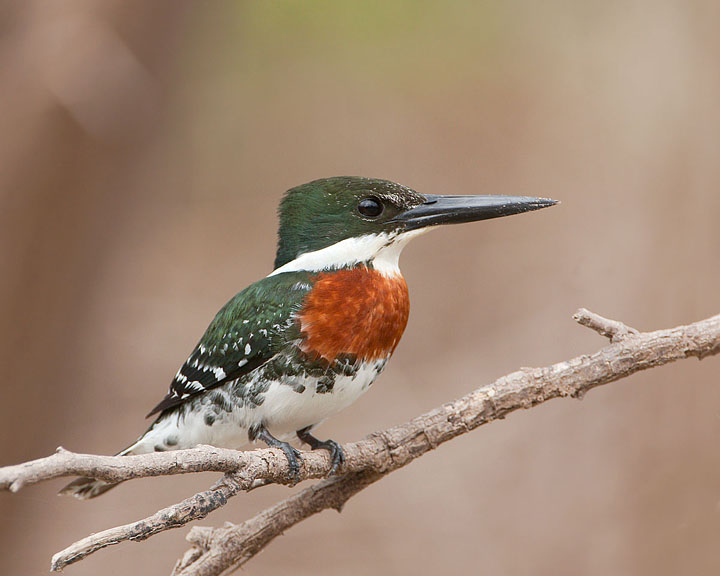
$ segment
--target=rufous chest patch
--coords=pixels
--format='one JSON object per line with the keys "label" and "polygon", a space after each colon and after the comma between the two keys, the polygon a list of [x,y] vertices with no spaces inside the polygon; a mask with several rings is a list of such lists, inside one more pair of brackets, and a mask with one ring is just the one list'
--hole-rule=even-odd
{"label": "rufous chest patch", "polygon": [[320,273],[313,280],[313,288],[307,296],[298,317],[304,339],[300,347],[304,352],[318,355],[331,362],[341,354],[352,354],[363,360],[376,360],[389,357],[397,346],[407,324],[409,313],[409,297],[406,282],[400,275],[388,277],[375,270],[364,267]]}

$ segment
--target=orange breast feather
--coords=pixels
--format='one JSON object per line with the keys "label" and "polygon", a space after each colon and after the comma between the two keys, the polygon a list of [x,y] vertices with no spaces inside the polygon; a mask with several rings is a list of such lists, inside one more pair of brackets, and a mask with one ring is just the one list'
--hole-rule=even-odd
{"label": "orange breast feather", "polygon": [[322,273],[315,278],[313,288],[306,298],[303,308],[298,315],[304,338],[302,349],[307,353],[316,354],[331,362],[340,354],[352,354],[363,360],[377,360],[390,356],[399,342],[406,326],[409,314],[409,298],[406,282],[401,276],[387,277],[374,270],[363,267]]}

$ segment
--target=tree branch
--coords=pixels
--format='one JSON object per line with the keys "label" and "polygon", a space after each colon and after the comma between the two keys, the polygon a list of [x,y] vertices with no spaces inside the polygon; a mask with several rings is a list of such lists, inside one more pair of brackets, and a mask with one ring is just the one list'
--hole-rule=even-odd
{"label": "tree branch", "polygon": [[348,499],[369,485],[446,441],[521,408],[528,408],[553,398],[566,396],[581,397],[592,388],[624,378],[636,372],[692,356],[700,358],[720,353],[720,315],[686,326],[642,334],[620,322],[607,319],[581,308],[573,317],[577,321],[616,342],[592,355],[579,357],[544,368],[528,369],[512,373],[452,403],[445,405],[407,423],[380,434],[386,445],[384,467],[372,467],[367,471],[323,481],[273,506],[241,524],[215,529],[196,527],[186,537],[193,546],[175,566],[172,576],[214,576],[241,566],[289,528],[312,515],[331,508],[339,511]]}
{"label": "tree branch", "polygon": [[[225,472],[244,471],[256,478],[262,478],[277,483],[286,483],[287,473],[287,460],[282,451],[275,449],[265,449],[249,451],[239,451],[208,446],[199,446],[192,449],[118,457],[74,453],[59,447],[55,454],[21,464],[0,468],[0,490],[18,491],[23,487],[56,478],[70,476],[87,476],[112,482],[119,482],[139,478],[210,471]],[[328,473],[322,453],[312,453],[312,457],[303,470],[302,479],[321,478]]]}
{"label": "tree branch", "polygon": [[[400,425],[345,446],[347,459],[338,476],[309,487],[242,523],[218,529],[195,528],[187,535],[193,546],[177,564],[173,573],[178,576],[216,575],[245,563],[285,530],[312,515],[329,508],[340,509],[349,498],[377,480],[451,439],[522,408],[528,408],[556,397],[580,397],[594,387],[621,379],[639,371],[693,356],[701,359],[720,352],[720,315],[685,326],[641,334],[619,322],[608,320],[585,310],[579,310],[575,317],[578,322],[610,338],[613,343],[593,354],[578,357],[543,368],[525,369],[512,373],[457,400]],[[67,475],[87,475],[111,481],[122,481],[141,477],[204,471],[223,471],[226,475],[210,489],[160,511],[144,520],[89,536],[53,557],[52,570],[59,570],[101,548],[127,540],[141,540],[160,532],[206,516],[237,493],[270,483],[287,483],[288,463],[281,451],[272,449],[238,452],[205,446],[190,450],[124,457],[112,457],[75,454],[59,449],[57,454],[23,464],[0,468],[0,489],[15,491],[26,485]],[[330,471],[330,459],[324,451],[304,453],[300,480],[323,477]]]}
{"label": "tree branch", "polygon": [[607,319],[584,308],[580,308],[573,316],[576,321],[582,325],[587,327],[610,339],[612,343],[618,342],[630,336],[640,334],[637,330],[626,325],[619,321]]}

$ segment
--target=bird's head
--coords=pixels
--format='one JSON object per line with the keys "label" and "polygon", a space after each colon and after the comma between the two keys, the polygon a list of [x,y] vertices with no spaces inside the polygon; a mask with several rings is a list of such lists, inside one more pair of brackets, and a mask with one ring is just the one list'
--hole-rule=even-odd
{"label": "bird's head", "polygon": [[386,272],[395,272],[400,251],[411,238],[437,225],[468,222],[506,216],[553,206],[557,201],[542,198],[507,196],[450,196],[422,194],[404,186],[386,180],[357,177],[334,177],[316,180],[289,190],[281,202],[279,211],[280,219],[278,248],[275,263],[275,273],[294,270],[318,270],[338,268],[364,263]]}

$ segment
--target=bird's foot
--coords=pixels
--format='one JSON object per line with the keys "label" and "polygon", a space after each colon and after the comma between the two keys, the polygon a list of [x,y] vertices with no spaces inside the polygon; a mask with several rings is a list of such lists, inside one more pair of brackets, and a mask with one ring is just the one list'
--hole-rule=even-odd
{"label": "bird's foot", "polygon": [[250,440],[258,439],[264,441],[268,446],[278,448],[282,450],[287,459],[289,467],[289,475],[290,485],[294,485],[299,482],[300,468],[300,463],[302,459],[301,451],[295,448],[287,442],[279,440],[270,434],[270,433],[264,426],[260,426],[250,434]]}
{"label": "bird's foot", "polygon": [[332,465],[328,476],[336,474],[338,470],[345,462],[345,454],[340,444],[333,440],[328,440],[322,441],[310,434],[310,427],[299,430],[296,433],[299,439],[310,446],[312,450],[321,449],[329,450]]}
{"label": "bird's foot", "polygon": [[329,439],[324,441],[320,441],[315,449],[325,449],[329,451],[332,465],[328,475],[331,476],[335,475],[339,469],[345,462],[345,454],[340,444],[333,440]]}
{"label": "bird's foot", "polygon": [[290,484],[293,486],[299,482],[300,478],[300,464],[302,460],[301,451],[295,448],[291,445],[289,443],[280,441],[276,447],[280,448],[288,459]]}

